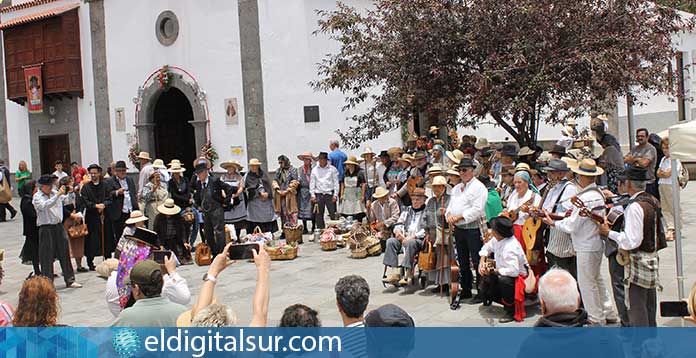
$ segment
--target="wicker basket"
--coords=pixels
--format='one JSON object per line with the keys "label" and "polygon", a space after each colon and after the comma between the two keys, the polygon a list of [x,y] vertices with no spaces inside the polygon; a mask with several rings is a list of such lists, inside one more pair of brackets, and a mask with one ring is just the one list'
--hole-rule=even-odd
{"label": "wicker basket", "polygon": [[367,257],[368,255],[367,249],[362,247],[358,247],[360,248],[357,248],[351,252],[350,257],[354,259],[363,259]]}
{"label": "wicker basket", "polygon": [[330,240],[332,241],[320,241],[321,249],[325,251],[332,251],[337,249],[337,242],[334,240]]}
{"label": "wicker basket", "polygon": [[303,242],[303,232],[304,228],[302,224],[300,224],[294,227],[287,225],[283,227],[283,231],[285,238],[287,244],[291,244],[297,242],[298,244]]}
{"label": "wicker basket", "polygon": [[379,256],[381,253],[381,246],[378,241],[378,243],[376,244],[374,244],[368,247],[367,250],[368,255],[373,256]]}
{"label": "wicker basket", "polygon": [[282,247],[267,247],[266,250],[272,260],[292,260],[296,258],[298,254],[298,247],[286,245]]}
{"label": "wicker basket", "polygon": [[338,248],[345,248],[346,246],[346,241],[342,239],[338,239],[340,240],[336,240],[336,244]]}

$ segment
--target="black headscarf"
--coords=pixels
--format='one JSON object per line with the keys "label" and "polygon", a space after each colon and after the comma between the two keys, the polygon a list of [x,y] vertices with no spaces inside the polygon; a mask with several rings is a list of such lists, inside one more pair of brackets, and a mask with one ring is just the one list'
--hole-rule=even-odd
{"label": "black headscarf", "polygon": [[36,181],[34,180],[27,180],[23,185],[18,194],[22,197],[28,197],[30,198],[30,200],[33,195],[34,190],[36,186]]}

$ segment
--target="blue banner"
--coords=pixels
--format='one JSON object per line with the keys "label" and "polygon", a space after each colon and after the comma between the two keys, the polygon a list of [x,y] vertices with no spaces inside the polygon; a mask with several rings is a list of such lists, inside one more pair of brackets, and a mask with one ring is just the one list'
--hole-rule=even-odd
{"label": "blue banner", "polygon": [[488,358],[544,358],[548,357],[577,358],[605,357],[666,358],[696,357],[696,328],[621,329],[617,328],[364,328],[323,328],[311,329],[263,328],[224,328],[220,329],[192,328],[109,328],[68,327],[62,328],[0,328],[0,357],[205,357],[295,357],[299,356],[318,357],[425,357],[440,356]]}

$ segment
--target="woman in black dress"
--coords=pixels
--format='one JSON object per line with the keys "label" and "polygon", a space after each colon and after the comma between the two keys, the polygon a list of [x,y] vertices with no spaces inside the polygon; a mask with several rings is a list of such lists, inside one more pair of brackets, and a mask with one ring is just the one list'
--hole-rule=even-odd
{"label": "woman in black dress", "polygon": [[34,275],[40,275],[38,252],[38,228],[36,224],[37,220],[37,215],[34,207],[32,203],[32,199],[37,190],[36,180],[30,180],[25,182],[20,190],[21,200],[20,207],[23,219],[23,234],[25,237],[25,242],[20,255],[22,262],[28,264],[30,261],[34,270]]}

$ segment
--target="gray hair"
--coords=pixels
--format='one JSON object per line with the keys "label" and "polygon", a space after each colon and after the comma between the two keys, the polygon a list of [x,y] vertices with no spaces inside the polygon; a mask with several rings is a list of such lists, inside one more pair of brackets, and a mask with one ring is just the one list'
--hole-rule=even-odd
{"label": "gray hair", "polygon": [[564,312],[573,312],[578,309],[580,296],[575,278],[567,271],[554,267],[545,273],[541,278],[539,282],[539,297],[542,301],[546,310],[545,315]]}
{"label": "gray hair", "polygon": [[337,147],[341,146],[339,145],[339,141],[337,139],[333,139],[331,140],[330,141],[330,145],[335,145]]}
{"label": "gray hair", "polygon": [[237,318],[233,311],[224,304],[213,303],[199,311],[192,319],[191,323],[192,327],[227,327],[236,325],[237,321]]}
{"label": "gray hair", "polygon": [[644,191],[646,188],[646,181],[643,181],[629,180],[630,183],[633,188],[638,191]]}

